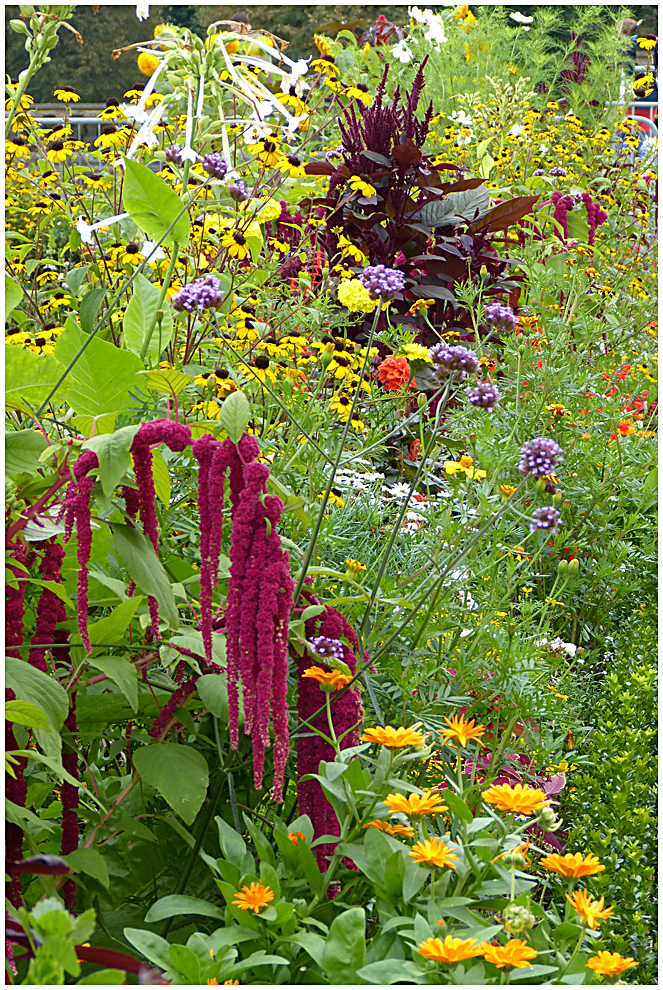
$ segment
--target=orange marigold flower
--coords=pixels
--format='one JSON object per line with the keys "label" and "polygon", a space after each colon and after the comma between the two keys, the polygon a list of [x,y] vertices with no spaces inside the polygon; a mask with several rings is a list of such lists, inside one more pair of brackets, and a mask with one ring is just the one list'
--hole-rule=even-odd
{"label": "orange marigold flower", "polygon": [[[390,354],[379,366],[377,375],[378,379],[383,385],[386,391],[396,391],[401,389],[406,386],[410,376],[410,366],[406,359],[402,357],[396,357]],[[411,381],[410,388],[414,387],[414,381]]]}
{"label": "orange marigold flower", "polygon": [[450,851],[443,840],[433,837],[433,838],[418,842],[414,845],[408,855],[418,863],[442,867],[448,866],[452,869],[457,869],[454,861],[458,862],[459,858]]}
{"label": "orange marigold flower", "polygon": [[298,846],[300,840],[304,842],[306,838],[302,832],[298,831],[297,832],[289,833],[287,834],[287,838],[292,842],[293,842],[295,846]]}
{"label": "orange marigold flower", "polygon": [[548,796],[542,790],[517,783],[514,788],[507,784],[491,785],[483,794],[483,800],[487,803],[495,806],[498,810],[525,815],[530,815],[549,804]]}
{"label": "orange marigold flower", "polygon": [[392,836],[401,836],[409,838],[414,837],[414,828],[398,824],[394,825],[384,821],[378,820],[373,821],[362,825],[362,829],[373,828]]}
{"label": "orange marigold flower", "polygon": [[408,746],[422,746],[426,737],[421,733],[404,727],[394,728],[390,726],[367,729],[361,737],[361,741],[374,742],[389,748],[400,748]]}
{"label": "orange marigold flower", "polygon": [[591,854],[584,856],[580,853],[562,855],[556,854],[550,854],[540,859],[540,865],[549,870],[569,878],[575,878],[593,875],[605,870],[605,866],[601,864],[598,858]]}
{"label": "orange marigold flower", "polygon": [[440,793],[430,788],[421,795],[413,793],[408,796],[397,794],[388,795],[383,801],[393,812],[401,812],[412,818],[422,817],[429,814],[438,814],[448,810],[441,800]]}
{"label": "orange marigold flower", "polygon": [[266,907],[274,898],[274,893],[268,886],[264,886],[260,883],[251,882],[250,887],[242,886],[241,891],[237,892],[233,901],[232,905],[242,910],[253,910],[257,915],[261,908]]}
{"label": "orange marigold flower", "polygon": [[520,939],[511,939],[505,946],[493,945],[486,942],[481,942],[481,950],[486,961],[493,963],[498,969],[507,968],[524,968],[532,965],[529,961],[537,956],[537,952]]}
{"label": "orange marigold flower", "polygon": [[572,897],[566,894],[566,898],[573,906],[584,925],[592,929],[596,929],[600,921],[608,918],[614,913],[614,906],[609,907],[604,910],[604,897],[601,897],[599,901],[592,901],[585,890],[575,890]]}
{"label": "orange marigold flower", "polygon": [[303,678],[315,679],[319,684],[322,691],[329,692],[339,690],[344,687],[352,680],[351,676],[345,675],[338,671],[326,671],[319,667],[313,666],[305,670],[302,675]]}
{"label": "orange marigold flower", "polygon": [[611,953],[607,951],[599,951],[596,956],[589,959],[586,965],[598,975],[610,977],[615,977],[619,975],[627,969],[637,965],[636,961],[631,957],[623,957],[618,953]]}
{"label": "orange marigold flower", "polygon": [[459,743],[461,748],[465,748],[470,740],[475,740],[482,746],[486,745],[478,738],[486,732],[484,725],[475,726],[475,720],[467,720],[462,716],[454,716],[450,718],[444,717],[449,728],[442,730],[441,735],[444,740],[444,744],[449,743],[452,745]]}
{"label": "orange marigold flower", "polygon": [[482,954],[482,949],[473,938],[464,940],[450,936],[447,936],[444,940],[437,938],[429,938],[420,944],[418,948],[419,953],[427,959],[438,963],[453,964]]}
{"label": "orange marigold flower", "polygon": [[632,420],[626,419],[619,423],[617,429],[617,433],[623,436],[626,436],[636,432]]}

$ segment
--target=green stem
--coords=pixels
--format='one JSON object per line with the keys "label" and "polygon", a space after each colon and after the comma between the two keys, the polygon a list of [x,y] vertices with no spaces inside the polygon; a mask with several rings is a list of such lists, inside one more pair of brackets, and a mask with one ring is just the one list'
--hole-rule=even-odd
{"label": "green stem", "polygon": [[176,264],[179,251],[179,244],[177,240],[174,240],[170,262],[162,285],[155,312],[153,316],[140,352],[140,357],[143,362],[146,357],[151,341],[158,316],[157,315],[161,310],[174,270]]}

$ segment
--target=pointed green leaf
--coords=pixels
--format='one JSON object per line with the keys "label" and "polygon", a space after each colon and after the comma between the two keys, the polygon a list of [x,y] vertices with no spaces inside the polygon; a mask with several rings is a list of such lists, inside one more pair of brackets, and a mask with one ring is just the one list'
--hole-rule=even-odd
{"label": "pointed green leaf", "polygon": [[[128,391],[137,385],[136,372],[143,369],[142,363],[138,357],[127,351],[120,350],[111,343],[94,338],[76,361],[74,373],[78,383],[69,392],[68,401],[77,413],[91,416],[128,410],[133,402]],[[65,323],[65,329],[59,338],[55,350],[55,356],[67,366],[75,359],[87,336],[81,332],[73,319],[68,318]],[[62,397],[58,389],[57,402]]]}
{"label": "pointed green leaf", "polygon": [[106,294],[106,290],[102,288],[95,288],[90,290],[83,296],[79,308],[79,317],[80,325],[86,336],[93,329],[96,318],[103,301]]}
{"label": "pointed green leaf", "polygon": [[92,450],[97,456],[99,464],[98,475],[104,493],[110,498],[116,486],[125,474],[130,465],[130,451],[134,438],[140,427],[140,424],[125,427],[113,433],[100,435],[86,441],[82,446],[82,450]]}
{"label": "pointed green leaf", "polygon": [[169,246],[176,240],[181,246],[188,241],[190,228],[189,219],[186,211],[177,219],[183,208],[183,204],[179,197],[164,180],[145,166],[125,158],[125,173],[123,189],[123,199],[124,207],[138,227],[152,239],[158,241],[162,239],[173,222],[178,221],[163,242]]}
{"label": "pointed green leaf", "polygon": [[87,658],[90,665],[106,674],[108,678],[116,684],[136,713],[138,709],[138,684],[136,667],[125,658],[117,656]]}
{"label": "pointed green leaf", "polygon": [[18,306],[23,296],[23,290],[19,284],[9,275],[5,271],[5,322],[13,310]]}
{"label": "pointed green leaf", "polygon": [[30,728],[38,728],[46,731],[50,731],[50,726],[48,717],[40,707],[30,702],[18,700],[15,700],[6,702],[5,709],[5,719]]}
{"label": "pointed green leaf", "polygon": [[152,450],[152,474],[154,483],[155,493],[164,506],[168,507],[170,503],[171,490],[169,469],[162,453],[159,449]]}
{"label": "pointed green leaf", "polygon": [[[125,312],[123,322],[123,334],[124,342],[128,350],[140,356],[142,347],[157,310],[157,305],[161,290],[140,273],[136,277],[131,298]],[[156,362],[160,355],[170,342],[173,331],[173,321],[172,308],[167,304],[162,305],[163,319],[155,324],[146,357],[149,363]]]}
{"label": "pointed green leaf", "polygon": [[109,877],[106,863],[99,851],[95,849],[81,847],[64,857],[66,861],[76,873],[82,872],[100,881],[105,887],[109,887]]}
{"label": "pointed green leaf", "polygon": [[153,548],[140,531],[126,524],[113,523],[114,546],[130,577],[139,589],[157,600],[160,615],[174,631],[179,627],[179,619],[172,589],[168,577]]}
{"label": "pointed green leaf", "polygon": [[143,371],[139,373],[144,377],[144,381],[147,388],[167,395],[179,395],[185,387],[193,382],[193,377],[184,373],[171,369],[154,369],[147,371]]}
{"label": "pointed green leaf", "polygon": [[223,920],[225,913],[224,909],[208,901],[193,897],[182,895],[168,895],[157,900],[150,908],[145,917],[145,923],[154,923],[172,917],[184,915],[199,915]]}
{"label": "pointed green leaf", "polygon": [[220,423],[233,443],[237,444],[246,430],[250,417],[250,406],[245,394],[239,390],[230,394],[223,403],[221,409]]}
{"label": "pointed green leaf", "polygon": [[[17,345],[7,345],[5,349],[5,405],[6,409],[30,412],[30,406],[36,407],[47,398],[51,390],[65,370],[65,366],[53,356],[48,354],[38,355]],[[58,403],[69,391],[75,383],[72,375],[58,390],[57,395]]]}
{"label": "pointed green leaf", "polygon": [[39,456],[49,445],[48,441],[43,434],[33,429],[27,429],[18,431],[5,433],[5,474],[9,475],[27,472],[34,472],[40,467]]}
{"label": "pointed green leaf", "polygon": [[195,819],[206,795],[209,779],[208,764],[200,752],[188,746],[170,743],[143,746],[136,751],[133,758],[134,766],[145,782],[155,787],[170,806],[183,820],[187,825],[191,825]]}

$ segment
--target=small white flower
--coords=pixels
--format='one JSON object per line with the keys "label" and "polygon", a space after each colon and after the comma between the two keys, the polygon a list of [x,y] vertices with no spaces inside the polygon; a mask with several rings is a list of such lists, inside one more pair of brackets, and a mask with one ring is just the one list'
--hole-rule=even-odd
{"label": "small white flower", "polygon": [[521,135],[524,131],[524,127],[521,125],[514,124],[508,133],[513,136],[517,136]]}
{"label": "small white flower", "polygon": [[412,52],[405,41],[406,40],[402,40],[392,48],[392,55],[405,65],[410,63],[414,57]]}
{"label": "small white flower", "polygon": [[154,129],[157,125],[166,108],[161,104],[155,107],[152,113],[148,114],[146,119],[135,136],[127,153],[127,158],[131,159],[138,147],[145,145],[151,148],[157,144],[158,140],[154,133]]}
{"label": "small white flower", "polygon": [[148,261],[153,262],[165,259],[166,255],[160,246],[159,247],[155,241],[145,240],[142,245],[141,249],[141,253]]}
{"label": "small white flower", "polygon": [[90,226],[83,218],[79,218],[76,224],[76,228],[80,236],[83,243],[92,243],[92,231],[107,227],[128,217],[130,215],[126,212],[121,214],[113,216],[97,222]]}
{"label": "small white flower", "polygon": [[519,24],[524,25],[531,24],[534,19],[532,16],[526,16],[516,10],[515,12],[510,13],[509,17],[515,22]]}
{"label": "small white flower", "polygon": [[557,650],[562,650],[572,657],[574,657],[578,648],[575,644],[563,642],[561,638],[557,637],[548,644],[550,649]]}
{"label": "small white flower", "polygon": [[140,22],[149,18],[150,14],[150,4],[140,3],[135,5],[135,10],[136,16]]}
{"label": "small white flower", "polygon": [[539,146],[539,152],[543,154],[547,153],[549,146],[546,144],[542,144],[540,145]]}

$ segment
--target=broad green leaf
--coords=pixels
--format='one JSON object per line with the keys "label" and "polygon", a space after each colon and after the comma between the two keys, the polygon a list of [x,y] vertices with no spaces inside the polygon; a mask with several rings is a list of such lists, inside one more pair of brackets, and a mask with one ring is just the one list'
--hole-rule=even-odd
{"label": "broad green leaf", "polygon": [[18,825],[20,828],[24,828],[27,822],[36,827],[44,829],[49,832],[53,830],[55,823],[40,819],[31,810],[15,804],[7,799],[5,799],[5,817],[8,822]]}
{"label": "broad green leaf", "polygon": [[168,952],[169,944],[166,940],[151,932],[139,929],[125,928],[123,932],[124,936],[130,944],[148,960],[162,969],[168,971],[172,970],[172,963]]}
{"label": "broad green leaf", "polygon": [[[137,385],[136,372],[142,369],[142,363],[136,355],[119,349],[112,344],[95,337],[76,361],[74,374],[78,383],[69,392],[68,401],[77,414],[93,416],[128,410],[133,402],[128,391]],[[56,358],[67,366],[73,361],[87,337],[78,327],[72,318],[68,318],[65,323],[65,330],[58,339],[55,349]],[[58,401],[61,396],[58,390]]]}
{"label": "broad green leaf", "polygon": [[5,433],[5,475],[34,472],[40,467],[39,456],[49,445],[48,441],[43,434],[32,429],[26,429],[21,431]]}
{"label": "broad green leaf", "polygon": [[130,465],[130,448],[137,433],[140,428],[140,424],[135,424],[121,429],[109,434],[103,434],[87,440],[82,446],[82,450],[92,450],[97,456],[99,464],[98,475],[104,494],[110,499],[116,486],[125,474]]}
{"label": "broad green leaf", "polygon": [[392,985],[398,983],[422,983],[427,979],[422,969],[420,979],[416,978],[407,966],[405,960],[393,958],[389,958],[373,962],[360,968],[357,973],[358,977],[365,983],[371,985]]}
{"label": "broad green leaf", "polygon": [[329,930],[325,943],[323,958],[324,969],[330,984],[346,985],[359,983],[358,971],[366,964],[366,947],[365,938],[366,922],[364,909],[356,907],[345,911],[335,918]]}
{"label": "broad green leaf", "polygon": [[21,287],[9,274],[5,272],[5,321],[20,302],[24,293]]}
{"label": "broad green leaf", "polygon": [[586,244],[589,238],[589,230],[588,223],[585,217],[570,210],[567,214],[567,221],[568,237]]}
{"label": "broad green leaf", "polygon": [[[123,320],[123,339],[128,350],[139,356],[144,342],[155,315],[161,290],[140,273],[136,277],[131,298],[125,312]],[[146,356],[149,363],[156,362],[160,355],[170,342],[173,331],[173,321],[172,308],[167,304],[162,305],[163,318],[159,328],[159,322],[155,323],[154,328]]]}
{"label": "broad green leaf", "polygon": [[221,409],[220,424],[227,433],[233,443],[237,444],[246,430],[250,417],[250,406],[248,400],[242,391],[237,391],[230,394],[222,404]]}
{"label": "broad green leaf", "polygon": [[88,291],[82,298],[79,308],[79,319],[81,328],[86,335],[93,329],[96,318],[103,301],[106,294],[106,290],[101,288],[95,288]]}
{"label": "broad green leaf", "polygon": [[80,293],[83,284],[87,276],[87,273],[90,267],[88,264],[77,268],[72,268],[65,277],[65,282],[69,289],[77,298]]}
{"label": "broad green leaf", "polygon": [[182,372],[171,369],[155,369],[147,371],[143,371],[138,374],[144,376],[144,381],[147,388],[164,394],[176,396],[180,394],[185,387],[193,382],[193,377]]}
{"label": "broad green leaf", "polygon": [[468,824],[473,821],[473,814],[462,799],[449,787],[444,793],[444,799],[455,818],[462,822]]}
{"label": "broad green leaf", "polygon": [[152,474],[154,483],[155,493],[165,507],[170,506],[170,498],[171,490],[169,469],[162,453],[159,449],[152,450]]}
{"label": "broad green leaf", "polygon": [[182,246],[188,241],[190,228],[188,213],[179,197],[164,180],[145,166],[125,158],[125,172],[123,188],[123,199],[124,207],[136,225],[155,241],[160,241],[173,222],[178,221],[163,242],[168,246],[176,241]]}
{"label": "broad green leaf", "polygon": [[167,918],[185,915],[199,915],[223,920],[225,913],[224,909],[208,901],[184,895],[169,895],[159,899],[150,908],[145,917],[145,923],[154,923]]}
{"label": "broad green leaf", "polygon": [[76,985],[124,985],[126,975],[124,971],[113,969],[98,970],[87,976],[79,980]]}
{"label": "broad green leaf", "polygon": [[110,413],[96,416],[75,416],[71,421],[72,426],[76,427],[81,434],[87,438],[100,435],[113,433],[117,419],[117,413]]}
{"label": "broad green leaf", "polygon": [[[136,611],[143,600],[143,596],[135,595],[133,597],[122,602],[108,615],[88,627],[92,649],[92,655],[98,654],[105,644],[114,644],[124,640]],[[81,644],[80,636],[77,632],[72,634],[72,645]],[[85,655],[82,650],[76,650],[74,658],[78,661]]]}
{"label": "broad green leaf", "polygon": [[[219,674],[207,674],[200,677],[196,682],[196,688],[205,707],[226,725],[228,721],[228,699],[225,673]],[[243,707],[240,695],[239,708],[239,722],[241,727],[243,721]]]}
{"label": "broad green leaf", "polygon": [[198,985],[201,983],[200,974],[200,963],[196,955],[188,946],[177,944],[170,944],[169,952],[173,965],[178,973],[179,977],[178,982],[183,982],[188,985]]}
{"label": "broad green leaf", "polygon": [[[5,405],[6,409],[30,412],[30,406],[37,407],[47,398],[51,390],[65,370],[65,366],[51,354],[38,355],[27,349],[14,345],[7,345],[5,349]],[[57,397],[58,402],[68,393],[74,383],[74,377],[69,378],[58,388]]]}
{"label": "broad green leaf", "polygon": [[5,709],[5,717],[7,721],[11,721],[25,726],[31,728],[42,729],[46,731],[50,731],[50,725],[48,717],[44,711],[38,706],[31,702],[19,700],[15,700],[6,702]]}
{"label": "broad green leaf", "polygon": [[64,857],[67,862],[76,873],[82,872],[100,881],[105,887],[109,887],[109,881],[108,870],[104,859],[99,851],[95,849],[81,847]]}
{"label": "broad green leaf", "polygon": [[58,734],[69,712],[69,700],[66,692],[54,677],[47,674],[25,662],[12,657],[5,657],[5,671],[6,685],[13,690],[17,700],[33,703],[46,714],[51,732]]}
{"label": "broad green leaf", "polygon": [[117,656],[88,658],[89,664],[103,673],[117,685],[135,712],[138,710],[138,683],[136,667],[125,658]]}
{"label": "broad green leaf", "polygon": [[152,842],[157,842],[157,838],[153,832],[141,820],[124,817],[119,817],[113,816],[113,824],[129,834],[134,838]]}
{"label": "broad green leaf", "polygon": [[139,530],[125,524],[113,523],[114,546],[127,572],[138,588],[157,600],[160,615],[174,631],[179,627],[179,619],[172,589],[167,575],[152,546]]}
{"label": "broad green leaf", "polygon": [[183,820],[187,825],[191,825],[202,805],[208,787],[209,775],[207,762],[199,751],[188,746],[170,743],[143,746],[137,750],[133,758],[134,766],[145,782],[155,787],[170,806]]}

